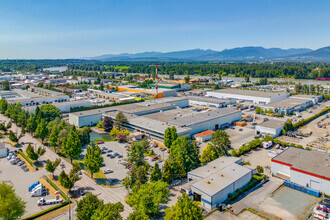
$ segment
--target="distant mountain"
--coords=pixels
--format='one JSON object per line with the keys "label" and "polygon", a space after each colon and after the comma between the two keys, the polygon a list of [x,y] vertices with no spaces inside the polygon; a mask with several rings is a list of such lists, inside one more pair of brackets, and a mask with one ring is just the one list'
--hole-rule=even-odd
{"label": "distant mountain", "polygon": [[203,57],[203,60],[232,61],[249,61],[247,60],[255,61],[268,59],[276,57],[280,57],[298,54],[310,52],[313,50],[309,49],[302,48],[296,49],[288,49],[286,50],[278,48],[271,48],[267,49],[262,47],[239,47],[241,48],[226,49],[220,52],[207,56]]}
{"label": "distant mountain", "polygon": [[292,55],[288,57],[284,57],[283,59],[294,61],[317,61],[330,62],[330,46],[326,47],[324,47],[310,52],[293,55]]}
{"label": "distant mountain", "polygon": [[141,59],[139,60],[148,59],[183,59],[190,60],[199,59],[199,58],[204,56],[213,54],[218,52],[219,51],[207,50],[198,49],[194,49],[192,50],[176,51],[172,52],[168,52],[164,53],[160,52],[146,52],[133,54],[125,53],[114,55],[116,54],[110,54],[94,57],[90,59],[101,60],[116,60],[125,59],[130,60]]}
{"label": "distant mountain", "polygon": [[147,52],[131,54],[130,53],[110,54],[89,58],[86,59],[105,61],[243,61],[241,62],[250,61],[326,61],[326,62],[330,61],[330,47],[326,47],[315,50],[304,48],[293,48],[289,49],[254,47],[251,46],[247,47],[242,47],[230,49],[226,49],[222,51],[207,50],[199,49],[169,52],[161,53],[163,52]]}

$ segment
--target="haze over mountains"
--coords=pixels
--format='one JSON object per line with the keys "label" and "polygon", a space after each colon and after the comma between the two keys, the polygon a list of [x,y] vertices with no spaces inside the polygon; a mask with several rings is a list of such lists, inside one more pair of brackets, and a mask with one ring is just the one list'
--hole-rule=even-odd
{"label": "haze over mountains", "polygon": [[250,47],[242,47],[230,49],[226,49],[221,51],[197,49],[169,52],[161,53],[163,52],[147,52],[131,54],[130,53],[114,54],[109,54],[88,58],[86,59],[105,61],[149,61],[153,60],[166,61],[177,61],[181,60],[192,61],[305,61],[311,61],[330,62],[330,46],[314,50],[306,48],[296,48],[288,49],[255,47],[248,46]]}

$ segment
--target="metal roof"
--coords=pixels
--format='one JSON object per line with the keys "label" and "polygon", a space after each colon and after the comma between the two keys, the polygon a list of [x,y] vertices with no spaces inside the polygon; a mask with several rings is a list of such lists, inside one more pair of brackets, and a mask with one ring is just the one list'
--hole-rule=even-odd
{"label": "metal roof", "polygon": [[262,91],[249,90],[237,89],[218,89],[220,90],[210,91],[210,92],[231,94],[237,95],[248,96],[258,97],[271,98],[284,95],[289,93],[272,92]]}

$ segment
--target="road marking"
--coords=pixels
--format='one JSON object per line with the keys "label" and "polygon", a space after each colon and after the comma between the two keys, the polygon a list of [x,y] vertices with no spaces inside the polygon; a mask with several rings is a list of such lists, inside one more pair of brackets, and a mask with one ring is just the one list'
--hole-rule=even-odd
{"label": "road marking", "polygon": [[82,187],[87,188],[81,183],[79,182],[81,181],[77,181],[77,183],[79,183]]}

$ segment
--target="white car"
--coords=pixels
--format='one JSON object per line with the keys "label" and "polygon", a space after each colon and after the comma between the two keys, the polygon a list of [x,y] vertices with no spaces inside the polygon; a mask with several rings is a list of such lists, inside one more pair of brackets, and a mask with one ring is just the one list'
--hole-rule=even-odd
{"label": "white car", "polygon": [[106,169],[105,171],[104,169],[104,174],[108,174],[113,173],[113,170],[111,169]]}
{"label": "white car", "polygon": [[117,163],[121,164],[122,162],[122,160],[118,160]]}

